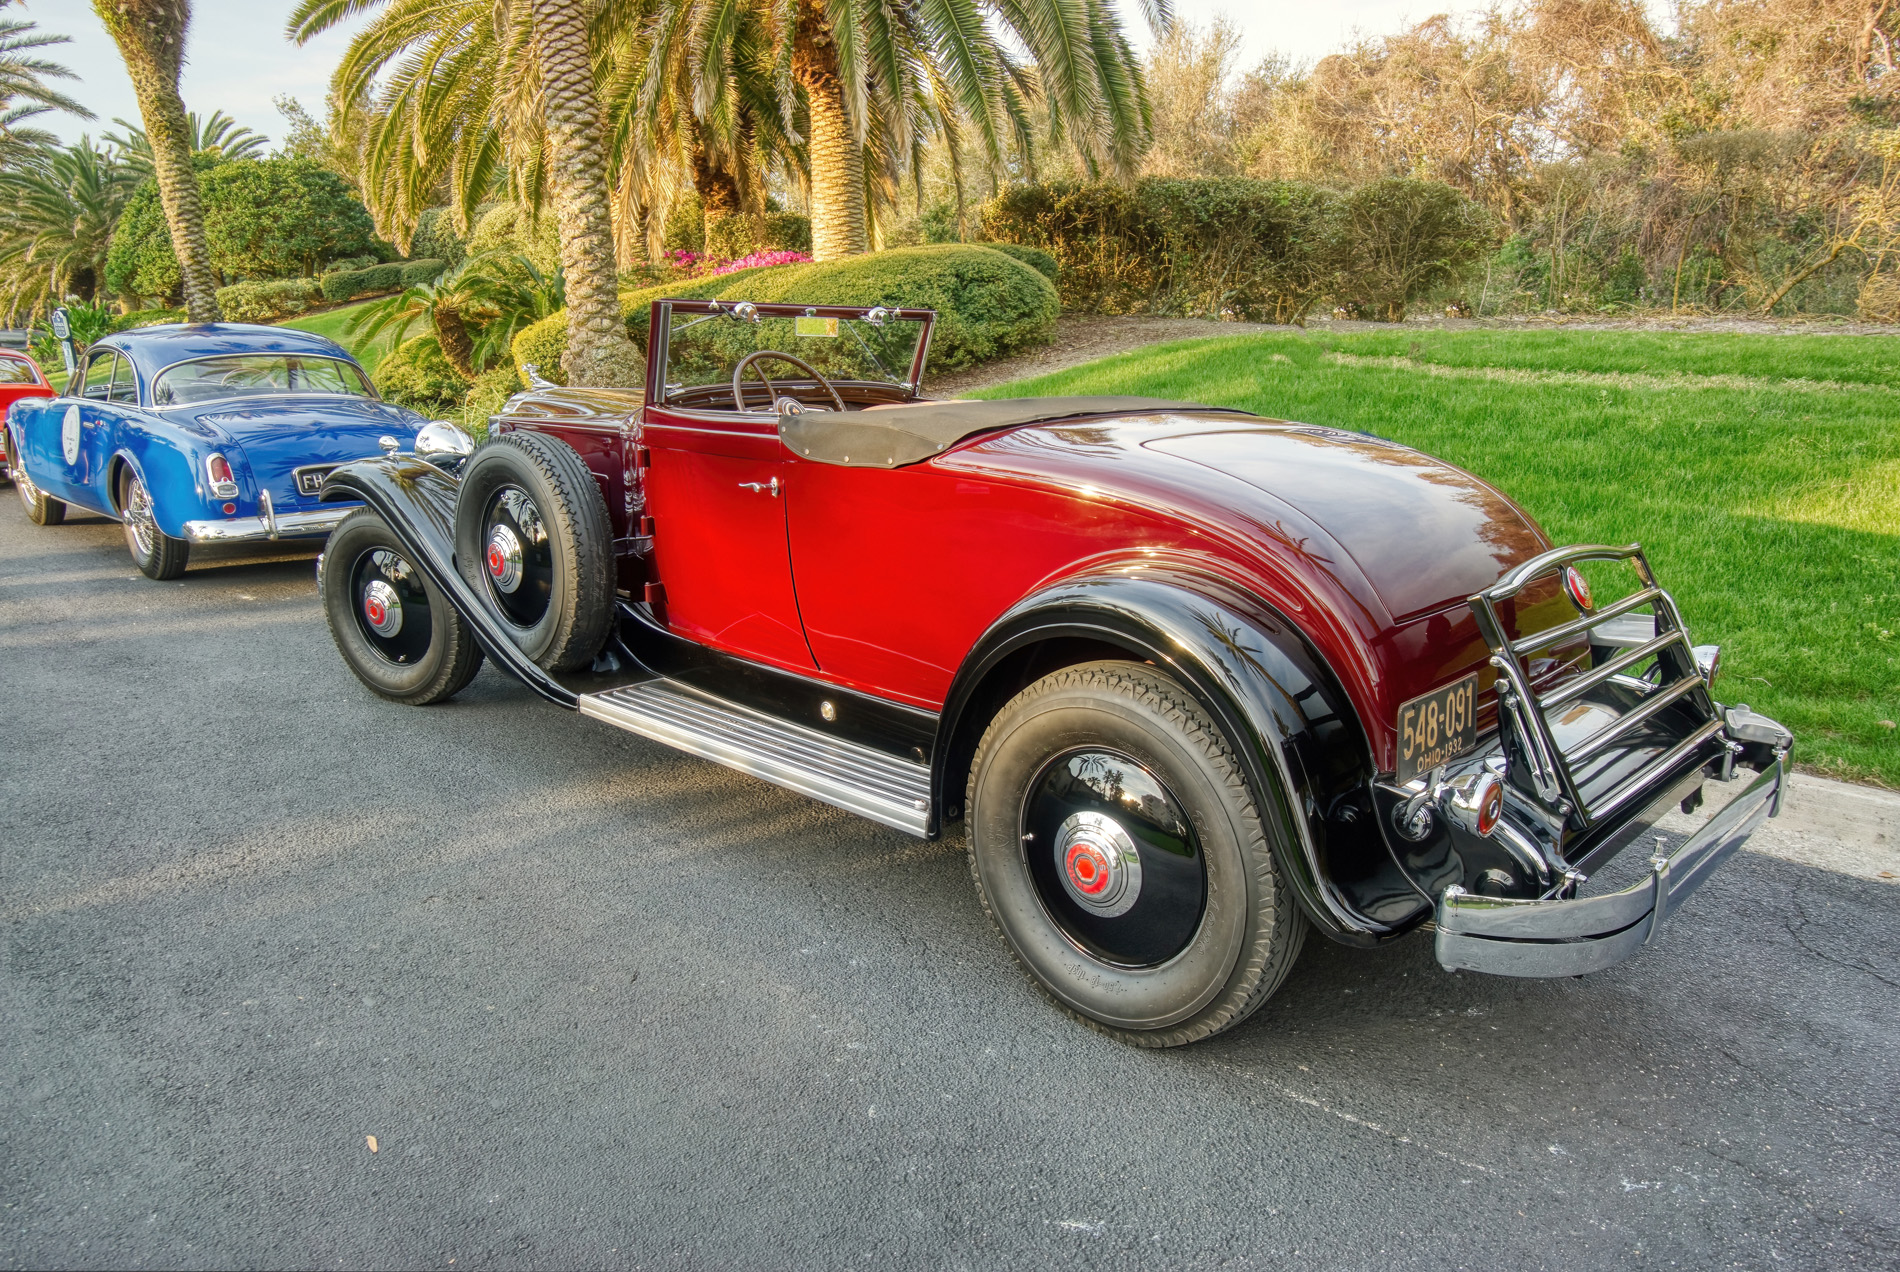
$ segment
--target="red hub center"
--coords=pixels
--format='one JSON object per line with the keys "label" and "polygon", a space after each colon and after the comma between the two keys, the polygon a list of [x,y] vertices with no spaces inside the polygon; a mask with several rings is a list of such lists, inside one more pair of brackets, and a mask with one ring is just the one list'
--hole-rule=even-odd
{"label": "red hub center", "polygon": [[372,625],[378,627],[384,625],[387,616],[385,607],[379,599],[372,596],[366,600],[365,607],[366,615]]}
{"label": "red hub center", "polygon": [[1070,845],[1065,862],[1070,880],[1076,889],[1085,896],[1097,896],[1107,888],[1110,878],[1109,863],[1102,849],[1091,843],[1078,842]]}
{"label": "red hub center", "polygon": [[499,578],[506,572],[508,562],[498,545],[490,544],[487,555],[487,563],[491,574]]}

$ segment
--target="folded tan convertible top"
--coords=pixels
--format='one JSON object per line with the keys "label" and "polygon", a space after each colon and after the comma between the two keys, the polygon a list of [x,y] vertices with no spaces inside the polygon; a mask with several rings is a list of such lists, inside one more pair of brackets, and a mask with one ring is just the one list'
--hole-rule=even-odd
{"label": "folded tan convertible top", "polygon": [[976,434],[1019,425],[1090,416],[1148,414],[1166,412],[1231,412],[1231,408],[1133,396],[1077,396],[917,403],[858,412],[814,411],[780,416],[779,433],[788,449],[817,462],[846,466],[891,468],[925,460]]}

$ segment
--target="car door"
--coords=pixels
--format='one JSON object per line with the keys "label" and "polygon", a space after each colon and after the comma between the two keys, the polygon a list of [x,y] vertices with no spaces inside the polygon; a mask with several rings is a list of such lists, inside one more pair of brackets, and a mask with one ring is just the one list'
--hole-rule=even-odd
{"label": "car door", "polygon": [[785,508],[792,458],[777,437],[777,416],[648,407],[644,411],[641,442],[651,457],[644,481],[662,618],[669,629],[694,641],[744,657],[802,671],[817,666],[804,636],[792,583]]}
{"label": "car door", "polygon": [[123,373],[130,382],[130,368],[122,368],[123,358],[112,349],[91,350],[76,374],[71,393],[57,400],[50,421],[42,415],[42,426],[24,439],[30,474],[47,493],[65,502],[100,512],[107,509],[100,495],[92,488],[102,475],[104,457],[98,453],[102,432],[114,408],[111,400],[116,377]]}

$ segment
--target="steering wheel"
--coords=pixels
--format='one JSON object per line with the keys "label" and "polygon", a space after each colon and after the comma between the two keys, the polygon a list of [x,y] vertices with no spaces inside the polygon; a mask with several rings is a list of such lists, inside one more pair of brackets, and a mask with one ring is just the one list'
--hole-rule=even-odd
{"label": "steering wheel", "polygon": [[834,386],[812,366],[797,356],[774,350],[758,350],[743,357],[735,368],[732,380],[732,390],[736,409],[741,413],[776,413],[778,398],[775,386],[762,370],[758,373],[774,405],[767,411],[751,412],[745,405],[741,382],[744,371],[757,360],[775,358],[796,366],[807,374],[832,397],[840,412],[846,411],[846,407]]}

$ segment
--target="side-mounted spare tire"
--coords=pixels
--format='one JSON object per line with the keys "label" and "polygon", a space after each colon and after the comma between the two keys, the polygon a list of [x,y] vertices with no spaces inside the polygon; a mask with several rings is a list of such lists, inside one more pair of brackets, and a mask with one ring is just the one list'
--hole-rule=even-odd
{"label": "side-mounted spare tire", "polygon": [[601,489],[581,457],[564,443],[541,434],[516,431],[478,447],[463,468],[455,519],[457,564],[489,610],[533,662],[551,672],[588,666],[607,638],[613,610],[612,530]]}

